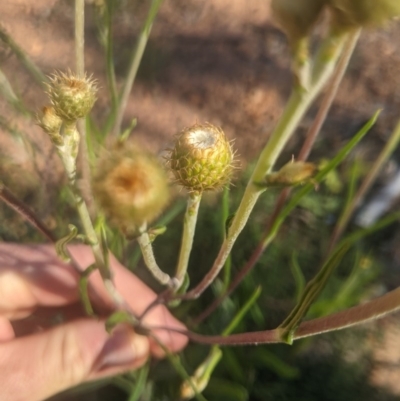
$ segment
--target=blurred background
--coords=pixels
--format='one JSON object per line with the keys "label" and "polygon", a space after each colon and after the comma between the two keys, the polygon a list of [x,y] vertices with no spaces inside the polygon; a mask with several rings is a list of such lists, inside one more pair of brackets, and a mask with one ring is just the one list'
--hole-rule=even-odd
{"label": "blurred background", "polygon": [[[129,101],[124,125],[137,117],[138,123],[131,137],[160,155],[176,133],[186,126],[205,121],[222,127],[230,139],[234,139],[241,166],[231,193],[231,211],[238,204],[252,165],[275,125],[290,92],[292,80],[287,39],[271,19],[269,0],[165,0],[158,15]],[[383,109],[379,121],[351,158],[335,172],[335,179],[308,196],[285,223],[277,240],[267,251],[233,296],[197,329],[205,333],[220,333],[240,306],[247,300],[258,284],[262,284],[262,294],[237,331],[259,330],[276,327],[294,306],[296,290],[292,272],[294,264],[300,265],[306,278],[312,277],[344,200],[352,166],[357,163],[360,177],[365,173],[395,126],[400,114],[400,23],[393,23],[385,28],[363,32],[322,133],[310,158],[314,162],[332,157],[340,148],[377,109]],[[300,341],[291,347],[283,345],[226,349],[204,395],[210,400],[400,400],[400,356],[398,316],[392,316],[378,322],[338,333]],[[0,95],[0,177],[56,231],[75,218],[71,207],[62,195],[65,181],[57,155],[45,133],[33,121],[31,116],[47,103],[46,95],[4,41],[0,40],[0,86],[9,85],[24,104],[19,109]],[[0,5],[0,25],[45,74],[74,67],[73,25],[74,17],[73,2],[66,0],[1,0]],[[319,316],[354,305],[397,287],[400,283],[399,226],[393,225],[361,243],[350,253],[310,312],[309,317]],[[199,280],[212,263],[223,235],[221,197],[221,193],[207,196],[202,206],[195,241],[193,282]],[[118,83],[124,79],[137,36],[148,9],[146,0],[120,0],[113,29],[115,67]],[[104,56],[95,5],[102,0],[87,1],[86,30],[86,70],[99,81],[100,91],[93,113],[94,119],[100,124],[109,107]],[[262,198],[234,249],[232,261],[232,274],[239,270],[248,259],[259,240],[278,191],[271,191]],[[177,193],[177,207],[170,220],[167,233],[156,242],[155,249],[162,266],[173,267],[178,249],[184,203],[182,193]],[[154,361],[151,370],[152,396],[141,400],[176,400],[179,377],[166,361]],[[0,238],[5,241],[41,241],[30,228],[4,206],[0,204]],[[127,400],[128,396],[115,384],[103,383],[52,398],[52,401],[81,400]],[[377,194],[398,177],[400,154],[398,150],[385,168],[377,183],[361,207],[364,216]],[[220,279],[200,300],[178,308],[176,314],[185,322],[200,313],[219,292],[223,284]],[[288,162],[301,146],[307,129],[317,109],[316,104],[311,109],[278,162],[280,166]],[[182,358],[187,369],[192,372],[207,354],[207,347],[189,346]],[[152,286],[157,288],[143,270],[134,248],[127,257],[131,268]],[[383,211],[398,207],[396,191]]]}

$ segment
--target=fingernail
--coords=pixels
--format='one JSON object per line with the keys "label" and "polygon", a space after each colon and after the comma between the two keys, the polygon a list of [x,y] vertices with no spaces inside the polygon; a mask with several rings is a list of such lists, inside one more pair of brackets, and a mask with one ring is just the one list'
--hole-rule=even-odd
{"label": "fingernail", "polygon": [[105,344],[94,367],[94,371],[99,372],[115,367],[120,367],[132,365],[137,361],[145,358],[148,354],[149,347],[148,340],[144,337],[136,334],[130,330],[125,329],[121,329],[115,331]]}

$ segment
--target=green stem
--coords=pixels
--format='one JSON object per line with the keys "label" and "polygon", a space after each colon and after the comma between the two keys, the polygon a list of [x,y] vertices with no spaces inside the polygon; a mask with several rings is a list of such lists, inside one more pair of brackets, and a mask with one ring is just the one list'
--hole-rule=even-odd
{"label": "green stem", "polygon": [[111,271],[108,268],[105,262],[102,249],[97,235],[93,226],[89,212],[85,202],[82,197],[76,185],[76,160],[79,144],[79,136],[75,124],[68,124],[63,127],[62,135],[64,140],[62,145],[57,145],[57,150],[64,166],[74,198],[77,210],[84,230],[88,241],[91,247],[95,260],[96,267],[99,269],[104,284],[109,294],[117,306],[123,306],[129,309],[122,297],[117,291],[112,281]]}
{"label": "green stem", "polygon": [[[79,162],[81,169],[82,179],[81,177],[82,184],[81,186],[82,194],[89,209],[92,215],[94,214],[93,205],[94,205],[93,198],[91,191],[91,175],[89,163],[89,155],[87,139],[86,125],[84,120],[80,119],[77,124],[79,132],[81,136],[79,158]],[[84,34],[85,4],[84,0],[75,0],[75,47],[76,67],[76,71],[78,78],[83,79],[85,75],[84,46],[85,32]]]}
{"label": "green stem", "polygon": [[197,286],[186,294],[185,299],[193,299],[199,297],[202,293],[213,281],[220,271],[229,255],[238,236],[244,227],[256,202],[263,191],[253,183],[261,182],[265,176],[271,171],[277,159],[285,145],[292,135],[307,110],[313,101],[320,92],[332,74],[335,68],[336,62],[341,54],[344,43],[349,34],[338,37],[334,36],[330,36],[324,40],[317,56],[316,66],[314,69],[310,89],[306,92],[298,86],[294,89],[278,124],[261,154],[247,186],[241,202],[230,227],[227,236],[211,269]]}
{"label": "green stem", "polygon": [[[235,289],[255,265],[266,248],[271,242],[275,236],[277,230],[272,234],[272,228],[279,216],[291,191],[291,188],[285,188],[281,193],[276,203],[272,214],[270,215],[265,234],[253,253],[244,266],[235,277],[231,283],[227,280],[227,275],[230,275],[230,260],[231,256],[229,255],[224,268],[224,288],[221,295],[194,320],[197,324],[211,314],[226,297],[235,290]],[[343,49],[342,55],[336,67],[331,81],[327,89],[317,114],[307,133],[306,138],[296,160],[306,160],[310,152],[329,110],[348,64],[361,31],[356,31],[348,39]]]}
{"label": "green stem", "polygon": [[123,117],[131,90],[137,74],[151,31],[154,20],[162,3],[163,0],[152,0],[151,6],[145,21],[144,25],[141,30],[133,55],[126,80],[121,97],[114,126],[113,133],[115,136],[120,135]]}
{"label": "green stem", "polygon": [[0,70],[0,92],[7,102],[14,107],[14,109],[26,116],[30,116],[31,114],[29,110],[25,106],[22,101],[15,93],[9,81],[1,69]]}
{"label": "green stem", "polygon": [[118,99],[117,92],[116,79],[114,66],[113,47],[113,19],[115,3],[113,2],[105,2],[105,6],[106,8],[105,13],[106,35],[105,46],[106,64],[106,68],[107,80],[110,93],[111,97],[111,107],[112,113],[115,113],[117,106]]}
{"label": "green stem", "polygon": [[163,272],[158,265],[155,258],[152,245],[148,234],[146,230],[146,226],[141,228],[142,233],[137,239],[142,252],[143,258],[147,267],[155,279],[163,285],[172,285],[172,281],[169,275]]}
{"label": "green stem", "polygon": [[[227,221],[229,217],[229,189],[227,185],[224,189],[222,201],[222,211],[221,215],[222,223],[222,234],[223,232],[222,240],[225,240],[226,236],[226,227]],[[231,278],[231,274],[232,262],[231,255],[229,255],[224,265],[223,269],[223,287],[220,293],[224,293],[228,288],[230,284]]]}
{"label": "green stem", "polygon": [[201,201],[202,193],[195,193],[190,195],[188,199],[186,211],[184,218],[184,224],[179,257],[178,263],[176,271],[175,278],[179,284],[178,289],[182,284],[187,271],[189,259],[192,248],[199,207]]}
{"label": "green stem", "polygon": [[76,71],[79,78],[83,78],[85,74],[84,59],[84,9],[85,5],[84,0],[75,0],[75,49],[76,67]]}
{"label": "green stem", "polygon": [[48,79],[42,72],[38,66],[36,65],[19,45],[16,44],[10,35],[8,35],[4,28],[0,25],[0,40],[4,42],[14,53],[28,71],[42,88],[46,89],[45,83],[47,83]]}

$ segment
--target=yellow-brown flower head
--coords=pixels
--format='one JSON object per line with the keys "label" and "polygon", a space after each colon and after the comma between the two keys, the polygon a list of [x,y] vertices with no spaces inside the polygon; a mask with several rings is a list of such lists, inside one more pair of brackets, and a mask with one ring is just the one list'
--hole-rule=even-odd
{"label": "yellow-brown flower head", "polygon": [[50,79],[50,83],[48,86],[48,93],[56,114],[65,122],[75,122],[76,120],[85,116],[90,112],[96,100],[96,96],[97,88],[96,83],[93,79],[85,77],[79,78],[75,77],[72,73],[65,74],[60,72],[61,73],[54,74]]}
{"label": "yellow-brown flower head", "polygon": [[173,149],[171,149],[168,159],[170,167],[179,183],[191,192],[199,192],[218,189],[224,186],[230,179],[234,166],[234,155],[230,143],[221,129],[213,125],[207,123],[205,124],[196,124],[191,127],[185,129],[177,135]]}
{"label": "yellow-brown flower head", "polygon": [[400,15],[400,0],[329,0],[330,2],[333,16],[334,24],[345,29],[359,26],[364,27],[381,25],[391,18],[395,17]]}
{"label": "yellow-brown flower head", "polygon": [[93,187],[95,197],[99,205],[114,224],[121,228],[125,232],[133,232],[144,223],[150,222],[162,213],[169,200],[169,189],[167,176],[162,166],[155,157],[137,148],[128,147],[113,150],[107,156],[100,159],[94,180]]}
{"label": "yellow-brown flower head", "polygon": [[289,41],[292,45],[304,37],[308,35],[319,16],[326,2],[325,0],[272,0],[272,4],[271,4],[274,17],[275,17],[288,37]]}

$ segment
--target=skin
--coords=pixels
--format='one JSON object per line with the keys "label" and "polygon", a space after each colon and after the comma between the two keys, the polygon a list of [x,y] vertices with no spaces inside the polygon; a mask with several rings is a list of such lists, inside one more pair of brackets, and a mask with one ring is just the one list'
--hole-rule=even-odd
{"label": "skin", "polygon": [[[104,330],[104,319],[96,319],[85,316],[79,300],[78,285],[79,275],[72,267],[60,261],[50,245],[25,245],[0,243],[0,378],[1,398],[10,401],[39,401],[68,388],[92,380],[98,379],[142,366],[149,357],[163,358],[163,351],[151,340],[135,333],[128,327],[118,326],[111,335]],[[157,295],[113,258],[111,262],[116,287],[135,313],[140,314]],[[111,303],[103,287],[99,274],[95,272],[90,278],[91,294],[96,311],[105,315],[110,311]],[[160,305],[153,309],[146,317],[143,323],[147,326],[167,326],[183,329],[183,325],[174,318],[165,307]],[[181,350],[187,343],[186,337],[176,333],[154,330],[154,334],[173,352]],[[77,245],[68,248],[82,270],[94,262],[89,247]]]}

